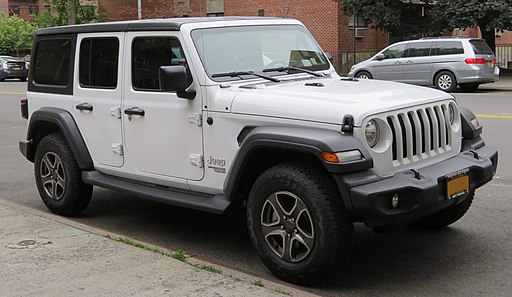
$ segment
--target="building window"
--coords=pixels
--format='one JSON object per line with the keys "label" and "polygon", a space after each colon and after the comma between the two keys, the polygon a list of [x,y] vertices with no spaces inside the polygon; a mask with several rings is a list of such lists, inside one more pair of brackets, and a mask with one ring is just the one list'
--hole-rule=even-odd
{"label": "building window", "polygon": [[[363,28],[367,27],[367,23],[362,17],[358,16],[356,18],[355,26],[359,28]],[[354,27],[354,15],[350,16],[349,17],[349,21],[348,23],[349,27]]]}
{"label": "building window", "polygon": [[17,15],[18,17],[20,14],[20,7],[18,6],[10,6],[9,9],[9,16]]}
{"label": "building window", "polygon": [[39,6],[29,6],[29,14],[31,15],[40,13],[39,12]]}
{"label": "building window", "polygon": [[47,12],[51,12],[51,5],[46,4],[44,7],[45,11]]}
{"label": "building window", "polygon": [[264,9],[259,9],[258,12],[258,16],[262,17],[266,16],[265,15]]}
{"label": "building window", "polygon": [[224,16],[224,13],[222,12],[218,12],[220,13],[207,13],[207,16],[210,17],[220,17]]}

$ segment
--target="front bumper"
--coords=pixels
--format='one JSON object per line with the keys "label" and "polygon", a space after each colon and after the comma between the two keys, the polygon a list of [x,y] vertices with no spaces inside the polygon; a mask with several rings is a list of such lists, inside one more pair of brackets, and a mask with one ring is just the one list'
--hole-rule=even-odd
{"label": "front bumper", "polygon": [[[370,228],[389,226],[419,219],[437,211],[464,201],[468,195],[464,195],[451,199],[447,199],[447,175],[462,171],[467,171],[469,176],[469,191],[473,191],[491,180],[496,172],[498,157],[498,152],[492,148],[484,146],[472,151],[464,151],[449,159],[417,170],[419,176],[411,171],[400,172],[389,178],[379,178],[374,175],[358,173],[335,177],[340,188],[344,187],[342,194],[349,195],[349,200],[345,200],[346,207],[356,220],[364,222]],[[399,196],[399,202],[396,208],[391,207],[391,197],[396,194]]]}

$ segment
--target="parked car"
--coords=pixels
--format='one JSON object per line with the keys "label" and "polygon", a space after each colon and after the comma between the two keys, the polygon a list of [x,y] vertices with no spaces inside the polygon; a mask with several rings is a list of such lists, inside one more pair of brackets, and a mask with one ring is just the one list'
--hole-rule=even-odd
{"label": "parked car", "polygon": [[499,76],[499,69],[496,64],[496,57],[484,40],[469,38],[424,38],[418,40],[395,43],[384,49],[371,58],[353,66],[347,76],[365,79],[375,79],[396,81],[427,86],[434,86],[444,91],[454,91],[458,84],[464,91],[475,91],[480,84],[496,82]]}
{"label": "parked car", "polygon": [[21,80],[19,81],[26,81],[28,76],[28,68],[25,62],[13,57],[7,56],[0,56],[0,81],[5,81],[3,80],[7,79],[16,78]]}
{"label": "parked car", "polygon": [[341,78],[303,24],[296,20],[258,17],[214,17],[115,22],[39,29],[35,37],[27,98],[21,100],[21,113],[29,121],[25,138],[19,142],[20,151],[34,166],[35,183],[43,202],[52,212],[67,216],[78,215],[90,203],[94,185],[177,206],[219,214],[229,211],[245,213],[249,235],[255,249],[268,269],[282,279],[302,285],[316,284],[345,269],[350,262],[354,222],[361,222],[379,232],[409,222],[432,228],[441,228],[459,220],[471,206],[476,190],[494,178],[499,153],[481,139],[482,127],[472,112],[458,105],[453,96],[439,90],[385,81]]}

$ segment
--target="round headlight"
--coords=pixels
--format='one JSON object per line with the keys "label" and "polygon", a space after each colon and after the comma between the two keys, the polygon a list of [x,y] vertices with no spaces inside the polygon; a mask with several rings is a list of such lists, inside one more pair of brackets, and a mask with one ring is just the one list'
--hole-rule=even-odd
{"label": "round headlight", "polygon": [[366,125],[364,131],[366,140],[371,149],[372,148],[377,144],[377,143],[379,139],[379,127],[376,121],[372,120],[370,120]]}
{"label": "round headlight", "polygon": [[455,109],[453,105],[451,103],[449,106],[449,117],[450,125],[453,125],[455,118]]}

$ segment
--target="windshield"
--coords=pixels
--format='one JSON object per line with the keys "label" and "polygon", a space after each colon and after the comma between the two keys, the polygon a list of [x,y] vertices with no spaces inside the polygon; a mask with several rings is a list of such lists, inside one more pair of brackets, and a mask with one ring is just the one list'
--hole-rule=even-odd
{"label": "windshield", "polygon": [[[318,46],[307,30],[298,25],[279,26],[251,26],[216,28],[200,29],[192,31],[192,36],[197,50],[208,75],[236,72],[261,72],[265,69],[290,66],[315,71],[329,69],[330,65],[322,50]],[[219,76],[214,75],[213,80],[218,81],[237,80],[244,79],[244,76]],[[273,72],[266,71],[268,76],[285,75],[282,70]],[[247,76],[247,78],[254,78],[254,76]]]}

